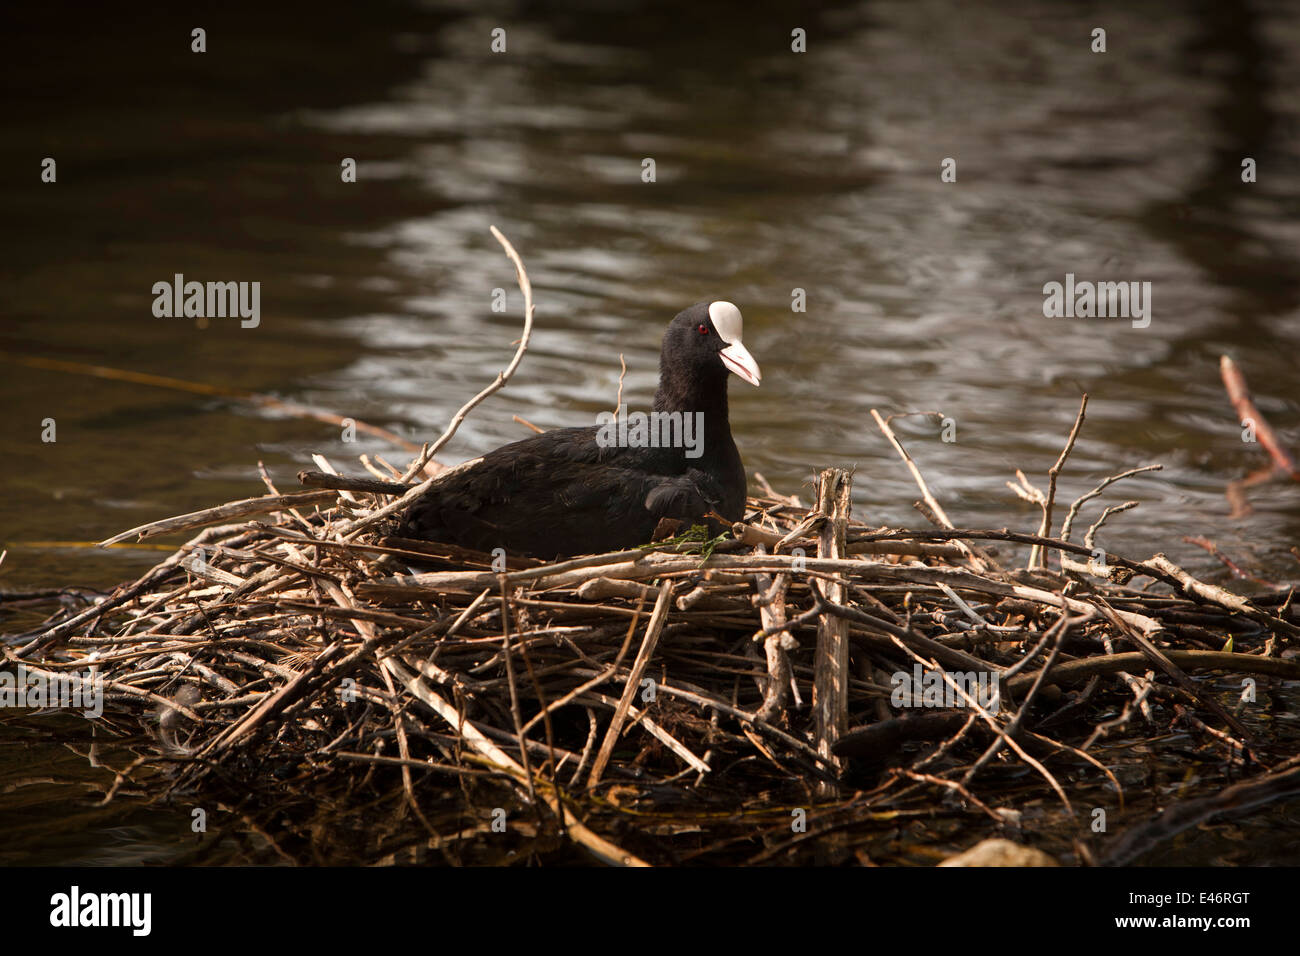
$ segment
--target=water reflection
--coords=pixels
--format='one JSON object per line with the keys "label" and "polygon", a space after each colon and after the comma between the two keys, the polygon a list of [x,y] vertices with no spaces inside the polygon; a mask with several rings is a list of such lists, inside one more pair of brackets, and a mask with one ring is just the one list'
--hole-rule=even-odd
{"label": "water reflection", "polygon": [[[654,389],[659,338],[670,315],[697,299],[720,295],[741,303],[765,385],[735,397],[732,422],[749,469],[794,492],[817,467],[857,466],[856,507],[872,521],[918,524],[911,480],[872,425],[868,410],[939,410],[957,421],[954,444],[923,416],[894,423],[958,524],[1036,527],[1037,513],[1003,486],[1017,467],[1040,476],[1056,458],[1084,389],[1092,395],[1088,423],[1061,484],[1068,499],[1116,470],[1158,460],[1166,470],[1131,481],[1115,497],[1143,503],[1106,526],[1103,544],[1142,556],[1157,548],[1210,578],[1228,573],[1182,535],[1204,534],[1256,575],[1294,580],[1300,487],[1278,484],[1257,492],[1251,519],[1229,520],[1224,485],[1263,463],[1259,448],[1245,445],[1216,373],[1219,352],[1231,350],[1281,435],[1300,444],[1300,407],[1294,367],[1300,333],[1300,124],[1300,24],[1295,3],[971,7],[934,0],[827,4],[815,14],[761,1],[740,16],[702,3],[575,4],[564,14],[525,0],[475,4],[434,1],[414,7],[314,4],[311,20],[235,3],[211,17],[212,53],[197,61],[170,45],[190,30],[181,12],[113,30],[48,9],[14,11],[13,109],[2,155],[24,170],[48,150],[64,165],[57,189],[0,179],[11,227],[0,238],[6,302],[0,348],[274,393],[427,439],[509,359],[518,330],[518,292],[487,225],[501,226],[526,259],[539,299],[534,345],[517,377],[464,424],[447,457],[468,457],[525,434],[514,414],[546,427],[588,423],[613,402],[623,353],[629,402],[647,404]],[[254,463],[262,458],[285,489],[312,450],[348,467],[358,453],[393,453],[367,438],[345,445],[335,430],[211,399],[6,365],[0,379],[7,495],[0,497],[7,586],[115,582],[157,555],[27,546],[22,541],[99,539],[134,524],[261,490]],[[175,272],[264,282],[264,322],[255,335],[152,318],[150,284]],[[1147,330],[1109,319],[1044,319],[1041,287],[1068,274],[1153,283],[1154,320]],[[60,420],[58,446],[33,441],[46,415]],[[361,182],[340,187],[338,161],[358,157]],[[490,30],[508,29],[508,53],[489,52]],[[808,30],[808,53],[789,52],[792,27]],[[1242,157],[1258,160],[1259,182],[1241,183]],[[1089,51],[1091,29],[1107,29],[1108,53]],[[492,289],[506,289],[512,312],[491,312]],[[957,183],[939,181],[944,157],[957,159]],[[792,289],[807,291],[807,313],[790,311]],[[641,181],[643,158],[656,160],[656,182]]]}
{"label": "water reflection", "polygon": [[[1043,4],[957,15],[946,3],[842,5],[810,25],[810,53],[790,54],[782,14],[740,39],[706,13],[650,35],[601,13],[530,25],[496,58],[482,41],[501,15],[465,16],[431,39],[422,75],[382,101],[304,117],[324,130],[410,136],[411,176],[448,205],[429,215],[380,225],[367,236],[407,275],[406,320],[384,320],[415,355],[396,356],[367,399],[414,422],[441,422],[504,356],[518,320],[486,311],[486,290],[508,282],[485,227],[497,221],[524,251],[540,295],[538,343],[517,386],[478,415],[454,450],[466,456],[521,435],[514,412],[548,427],[584,421],[613,393],[619,351],[628,354],[630,395],[643,401],[652,391],[658,329],[667,314],[703,296],[723,293],[745,305],[755,348],[778,373],[732,410],[748,462],[779,483],[798,484],[817,465],[858,464],[858,500],[876,520],[911,521],[912,486],[868,423],[869,407],[939,409],[958,421],[958,442],[945,446],[922,420],[906,431],[937,490],[965,522],[1013,523],[1027,518],[1001,484],[1016,467],[1041,470],[1054,459],[1082,389],[1093,393],[1092,413],[1065,487],[1068,494],[1123,466],[1163,460],[1166,470],[1127,489],[1147,506],[1110,531],[1114,546],[1145,547],[1155,536],[1191,563],[1208,563],[1177,539],[1189,529],[1276,554],[1294,538],[1295,489],[1270,488],[1261,520],[1229,524],[1221,485],[1248,459],[1213,366],[1219,350],[1231,346],[1281,427],[1295,424],[1295,396],[1286,358],[1295,353],[1293,178],[1295,141],[1281,138],[1277,112],[1293,109],[1268,91],[1297,72],[1283,16],[1221,14],[1211,5],[1162,15],[1108,8],[1109,53],[1091,54],[1087,41],[1096,16]],[[1153,283],[1155,320],[1147,330],[1106,319],[1044,319],[1041,286],[1066,274]],[[1251,153],[1276,172],[1243,187],[1239,165]],[[1261,328],[1242,307],[1243,295],[1287,321]],[[957,158],[958,183],[940,183],[939,160]],[[793,288],[808,290],[808,313],[789,311]],[[385,347],[372,321],[358,332],[370,349]],[[657,182],[640,182],[641,159],[656,159]]]}

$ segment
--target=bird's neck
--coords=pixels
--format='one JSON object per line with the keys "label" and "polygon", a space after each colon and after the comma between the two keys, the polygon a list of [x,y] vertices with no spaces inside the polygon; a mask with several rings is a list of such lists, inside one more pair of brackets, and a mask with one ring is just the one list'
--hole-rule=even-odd
{"label": "bird's neck", "polygon": [[656,412],[680,412],[684,414],[701,413],[705,440],[705,456],[710,456],[710,451],[721,452],[728,446],[734,448],[729,426],[727,392],[727,374],[724,369],[723,375],[687,376],[661,376],[660,383],[655,395],[653,407]]}
{"label": "bird's neck", "polygon": [[658,411],[694,411],[721,408],[725,414],[727,407],[727,374],[724,369],[721,374],[694,375],[682,374],[680,370],[673,370],[679,374],[662,374],[654,399],[654,409]]}

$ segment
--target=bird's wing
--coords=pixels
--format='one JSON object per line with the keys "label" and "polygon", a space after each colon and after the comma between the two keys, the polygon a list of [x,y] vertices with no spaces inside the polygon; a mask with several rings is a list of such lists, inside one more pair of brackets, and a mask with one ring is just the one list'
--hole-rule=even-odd
{"label": "bird's wing", "polygon": [[649,449],[602,448],[594,441],[595,429],[565,429],[504,446],[436,484],[406,514],[403,534],[453,542],[487,552],[497,547],[546,556],[553,547],[571,553],[617,550],[629,540],[649,541],[660,518],[669,517],[692,523],[716,507],[722,493],[715,480],[699,469],[671,475],[660,470],[673,459]]}

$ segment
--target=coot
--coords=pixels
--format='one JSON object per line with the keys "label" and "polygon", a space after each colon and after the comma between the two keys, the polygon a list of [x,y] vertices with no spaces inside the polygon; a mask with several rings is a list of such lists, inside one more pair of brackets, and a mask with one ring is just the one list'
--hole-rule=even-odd
{"label": "coot", "polygon": [[730,522],[742,519],[747,495],[746,475],[728,421],[727,385],[729,372],[758,387],[761,370],[742,342],[742,315],[733,303],[721,300],[700,302],[676,315],[663,338],[654,413],[603,413],[595,426],[559,429],[508,444],[445,473],[402,515],[398,535],[452,544],[485,552],[502,547],[507,553],[549,558],[627,549],[650,541],[661,518],[674,518],[689,526],[715,513]]}

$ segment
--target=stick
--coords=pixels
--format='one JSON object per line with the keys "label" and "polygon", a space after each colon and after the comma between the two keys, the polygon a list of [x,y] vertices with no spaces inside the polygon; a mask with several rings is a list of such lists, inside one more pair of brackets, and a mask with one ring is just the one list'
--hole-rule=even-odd
{"label": "stick", "polygon": [[143,540],[165,534],[183,531],[253,515],[286,510],[301,505],[317,504],[335,500],[338,495],[332,491],[313,491],[238,500],[218,506],[149,523],[118,534],[99,543],[99,547],[107,547],[133,537]]}
{"label": "stick", "polygon": [[[884,418],[873,408],[871,413],[878,426],[907,466],[923,496],[925,503],[944,528],[953,529],[954,527],[943,508],[933,496],[914,461],[902,445]],[[957,541],[958,545],[963,548],[968,558],[978,570],[985,570],[990,564],[984,556],[978,555],[963,542]]]}
{"label": "stick", "polygon": [[296,475],[301,485],[310,487],[389,495],[401,495],[410,489],[408,485],[388,481],[332,475],[317,471],[303,470]]}
{"label": "stick", "polygon": [[[444,699],[428,688],[420,677],[406,670],[393,657],[385,657],[382,663],[407,690],[451,725],[463,740],[498,768],[520,782],[524,782],[525,776],[523,768],[487,738],[474,724],[467,720]],[[559,818],[567,836],[592,852],[604,862],[618,866],[648,866],[643,860],[605,840],[590,830],[556,799],[553,786],[539,781],[538,793]]]}
{"label": "stick", "polygon": [[63,360],[0,353],[0,360],[35,368],[67,372],[205,395],[212,395],[270,408],[295,417],[311,419],[342,427],[349,420],[357,430],[382,438],[408,451],[418,451],[417,445],[386,429],[352,418],[348,418],[295,403],[285,402],[270,396],[229,387],[190,382],[179,379]]}
{"label": "stick", "polygon": [[1251,810],[1300,791],[1300,764],[1293,758],[1276,770],[1233,785],[1204,797],[1178,802],[1166,808],[1157,818],[1131,827],[1114,840],[1100,862],[1107,866],[1126,866],[1161,843],[1218,814],[1226,812],[1239,819],[1249,814]]}
{"label": "stick", "polygon": [[[849,624],[843,618],[830,614],[822,614],[818,622],[814,669],[813,705],[817,751],[836,768],[841,764],[833,749],[836,741],[847,732],[849,635]],[[821,472],[818,487],[818,512],[826,518],[821,529],[818,545],[818,558],[837,560],[844,557],[846,532],[851,506],[851,481],[848,472],[832,468]],[[837,607],[844,605],[846,594],[845,585],[818,580],[813,584],[825,603]],[[820,797],[831,798],[839,788],[824,782],[818,788]]]}
{"label": "stick", "polygon": [[[437,453],[450,441],[469,412],[489,396],[504,387],[518,367],[527,349],[532,329],[534,311],[531,284],[521,259],[509,240],[493,225],[489,228],[516,267],[518,282],[524,298],[524,328],[515,354],[505,369],[498,373],[496,379],[463,405],[457,412],[444,432],[431,446],[427,446],[403,477],[404,482],[412,480]],[[434,476],[412,488],[400,498],[358,520],[345,525],[342,530],[347,536],[352,537],[386,517],[406,508],[431,488],[438,476]]]}
{"label": "stick", "polygon": [[[1163,649],[1164,656],[1184,670],[1260,674],[1288,680],[1300,680],[1300,661],[1247,654],[1213,651]],[[1150,659],[1142,652],[1126,652],[1112,655],[1086,658],[1054,664],[1051,671],[1051,683],[1071,685],[1083,682],[1097,675],[1107,675],[1148,667]],[[1010,692],[1017,693],[1034,683],[1039,671],[1015,675],[1006,685]]]}
{"label": "stick", "polygon": [[1151,464],[1130,469],[1107,478],[1090,491],[1076,499],[1072,504],[1063,523],[1060,538],[1064,541],[1068,541],[1071,531],[1072,524],[1081,506],[1088,501],[1100,495],[1105,488],[1118,481],[1142,473],[1163,470],[1163,464]]}
{"label": "stick", "polygon": [[1157,553],[1143,565],[1173,579],[1181,591],[1196,599],[1212,603],[1235,613],[1241,614],[1275,631],[1282,631],[1292,636],[1300,636],[1300,628],[1282,619],[1257,608],[1246,598],[1232,593],[1223,588],[1200,581],[1170,560],[1162,553]]}
{"label": "stick", "polygon": [[[1074,446],[1085,418],[1088,396],[1085,392],[1081,398],[1080,406],[1066,444],[1048,474],[1049,481],[1046,499],[1042,506],[1043,514],[1039,532],[1040,537],[1048,536],[1051,530],[1057,479],[1066,461]],[[1031,551],[1028,568],[1045,567],[1046,552],[1036,544]]]}
{"label": "stick", "polygon": [[17,657],[24,658],[70,634],[82,625],[101,617],[107,612],[125,603],[167,577],[189,553],[188,549],[206,543],[223,532],[229,532],[239,526],[230,525],[205,530],[129,586],[124,587],[103,601],[86,609],[68,620],[40,632],[36,638],[15,652]]}
{"label": "stick", "polygon": [[943,526],[950,529],[954,527],[943,508],[933,496],[914,461],[901,444],[891,428],[877,410],[873,408],[871,413],[878,426],[907,466],[913,477],[926,503],[934,514],[938,517]]}
{"label": "stick", "polygon": [[786,640],[796,647],[798,643],[784,633],[787,618],[785,598],[789,582],[789,575],[781,574],[774,577],[761,573],[754,575],[756,593],[754,599],[759,609],[764,635],[764,647],[767,669],[767,683],[764,689],[764,701],[756,713],[762,721],[771,722],[784,708],[786,690],[791,682],[791,668],[785,645]]}
{"label": "stick", "polygon": [[593,787],[598,783],[610,758],[635,695],[640,689],[640,682],[650,658],[653,654],[667,618],[668,607],[672,592],[672,581],[665,580],[662,585],[642,642],[616,709],[588,778],[588,788]]}
{"label": "stick", "polygon": [[1233,360],[1228,355],[1222,355],[1220,361],[1221,375],[1229,398],[1245,428],[1247,420],[1253,423],[1255,435],[1260,445],[1268,452],[1277,470],[1284,473],[1294,480],[1300,480],[1300,474],[1295,459],[1283,445],[1271,426],[1259,411],[1250,394],[1244,376]]}

